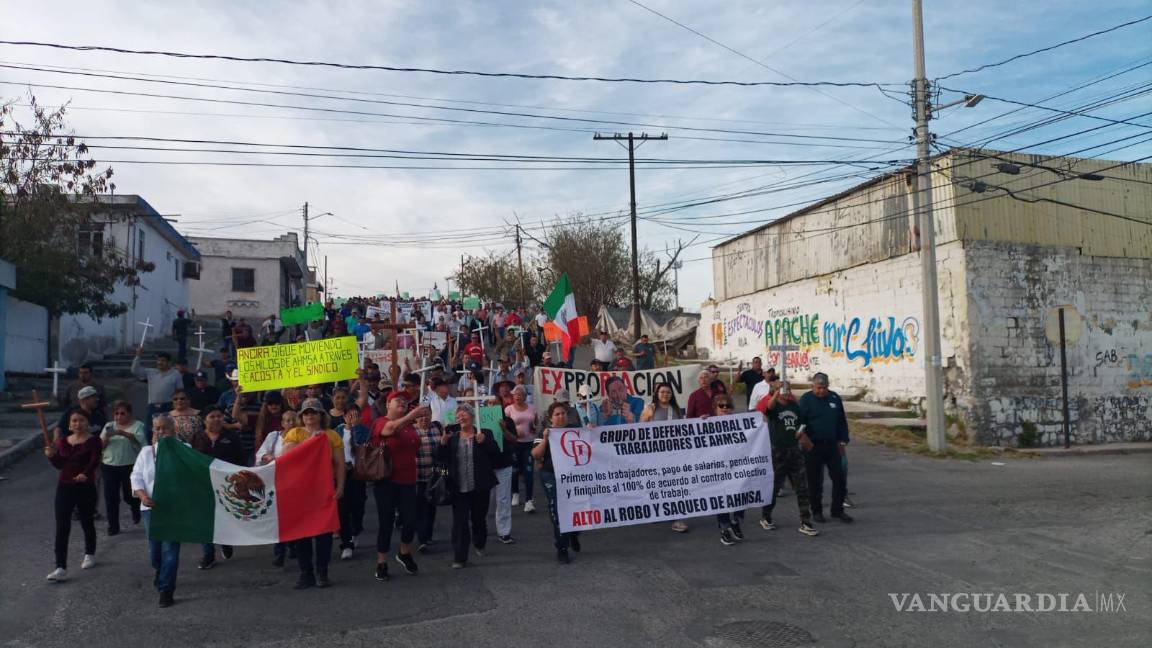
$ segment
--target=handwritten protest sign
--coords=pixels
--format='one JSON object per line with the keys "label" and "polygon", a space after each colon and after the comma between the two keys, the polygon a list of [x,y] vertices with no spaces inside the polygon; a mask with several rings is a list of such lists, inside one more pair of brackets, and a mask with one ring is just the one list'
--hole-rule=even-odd
{"label": "handwritten protest sign", "polygon": [[753,412],[703,419],[689,419],[577,429],[550,429],[549,448],[555,470],[559,524],[563,532],[615,527],[711,515],[759,507],[770,502],[773,482],[770,436],[762,414]]}
{"label": "handwritten protest sign", "polygon": [[477,428],[484,430],[488,430],[493,433],[494,439],[502,452],[504,448],[504,442],[503,433],[500,424],[503,417],[503,409],[498,406],[483,406],[479,408],[479,418],[477,424]]}
{"label": "handwritten protest sign", "polygon": [[701,365],[681,365],[651,370],[594,372],[562,368],[536,367],[533,384],[537,387],[534,402],[538,416],[546,416],[547,407],[553,402],[555,393],[564,388],[575,403],[580,387],[587,386],[590,398],[595,401],[603,397],[603,386],[611,376],[621,376],[629,395],[640,397],[647,403],[651,401],[656,387],[665,382],[671,386],[677,403],[681,409],[686,408],[689,395],[697,388],[697,376],[701,370]]}
{"label": "handwritten protest sign", "polygon": [[415,352],[411,349],[398,349],[394,361],[391,349],[377,349],[373,350],[365,350],[364,357],[383,368],[387,368],[394,364],[402,366],[406,359],[411,363],[415,360]]}
{"label": "handwritten protest sign", "polygon": [[253,392],[331,382],[355,378],[358,365],[358,351],[355,336],[345,336],[336,338],[291,344],[242,348],[237,350],[237,366],[240,384],[245,391]]}
{"label": "handwritten protest sign", "polygon": [[480,307],[480,301],[478,297],[464,297],[462,305],[465,310],[478,310]]}
{"label": "handwritten protest sign", "polygon": [[319,303],[314,303],[298,307],[281,309],[280,314],[280,318],[284,326],[290,326],[298,324],[304,324],[319,320],[324,319],[325,315],[323,305]]}

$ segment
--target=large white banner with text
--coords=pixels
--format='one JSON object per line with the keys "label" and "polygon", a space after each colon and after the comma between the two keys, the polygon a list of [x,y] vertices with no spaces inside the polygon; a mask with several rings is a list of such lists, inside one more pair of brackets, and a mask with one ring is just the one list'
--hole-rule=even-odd
{"label": "large white banner with text", "polygon": [[554,429],[549,431],[549,447],[555,472],[559,522],[562,532],[570,532],[690,518],[759,507],[770,502],[773,483],[770,437],[763,415],[754,412],[702,419],[691,419],[577,429]]}

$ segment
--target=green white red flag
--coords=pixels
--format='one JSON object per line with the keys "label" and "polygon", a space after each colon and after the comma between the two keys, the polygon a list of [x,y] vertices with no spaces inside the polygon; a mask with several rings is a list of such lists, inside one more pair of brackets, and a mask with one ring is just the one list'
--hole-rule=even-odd
{"label": "green white red flag", "polygon": [[549,320],[545,327],[545,337],[549,340],[555,340],[561,342],[564,358],[568,357],[571,346],[578,343],[582,336],[587,334],[587,319],[578,315],[574,296],[568,276],[565,272],[544,302],[544,310]]}
{"label": "green white red flag", "polygon": [[325,435],[319,435],[302,443],[272,463],[255,467],[237,466],[197,452],[175,438],[162,438],[157,445],[156,475],[152,498],[155,503],[151,514],[150,539],[163,541],[236,545],[256,545],[290,541],[336,531],[339,526],[330,446]]}

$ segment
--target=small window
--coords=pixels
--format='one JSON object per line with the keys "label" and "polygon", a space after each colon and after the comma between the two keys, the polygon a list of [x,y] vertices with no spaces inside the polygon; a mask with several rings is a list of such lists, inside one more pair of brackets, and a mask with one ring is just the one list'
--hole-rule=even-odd
{"label": "small window", "polygon": [[102,256],[104,245],[104,223],[84,223],[79,226],[78,233],[78,250],[81,255],[90,255],[98,257]]}
{"label": "small window", "polygon": [[250,268],[232,268],[232,290],[235,292],[255,292],[255,282],[254,269]]}
{"label": "small window", "polygon": [[181,263],[179,259],[174,259],[174,278],[178,283],[181,279]]}
{"label": "small window", "polygon": [[142,261],[146,259],[145,252],[145,234],[146,232],[144,228],[140,227],[138,230],[138,251],[137,258]]}

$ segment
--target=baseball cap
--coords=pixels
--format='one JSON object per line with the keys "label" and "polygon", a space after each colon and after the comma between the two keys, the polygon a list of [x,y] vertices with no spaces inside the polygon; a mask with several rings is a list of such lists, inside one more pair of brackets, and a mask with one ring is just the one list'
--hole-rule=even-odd
{"label": "baseball cap", "polygon": [[409,399],[407,393],[402,390],[394,390],[387,396],[386,402],[390,403],[394,399],[398,398],[403,399],[407,402]]}
{"label": "baseball cap", "polygon": [[560,389],[556,391],[554,396],[554,400],[558,402],[570,402],[571,399],[568,390],[564,389]]}
{"label": "baseball cap", "polygon": [[194,379],[198,380],[202,379],[206,380],[207,376],[206,372],[202,371],[197,371],[194,376]]}
{"label": "baseball cap", "polygon": [[78,399],[83,399],[98,396],[98,391],[95,387],[89,386],[81,388],[78,392]]}
{"label": "baseball cap", "polygon": [[552,354],[549,352],[545,352],[542,354],[542,358],[547,360],[552,358]]}
{"label": "baseball cap", "polygon": [[302,402],[300,410],[301,414],[310,410],[321,413],[325,412],[322,401],[318,399],[307,399]]}

